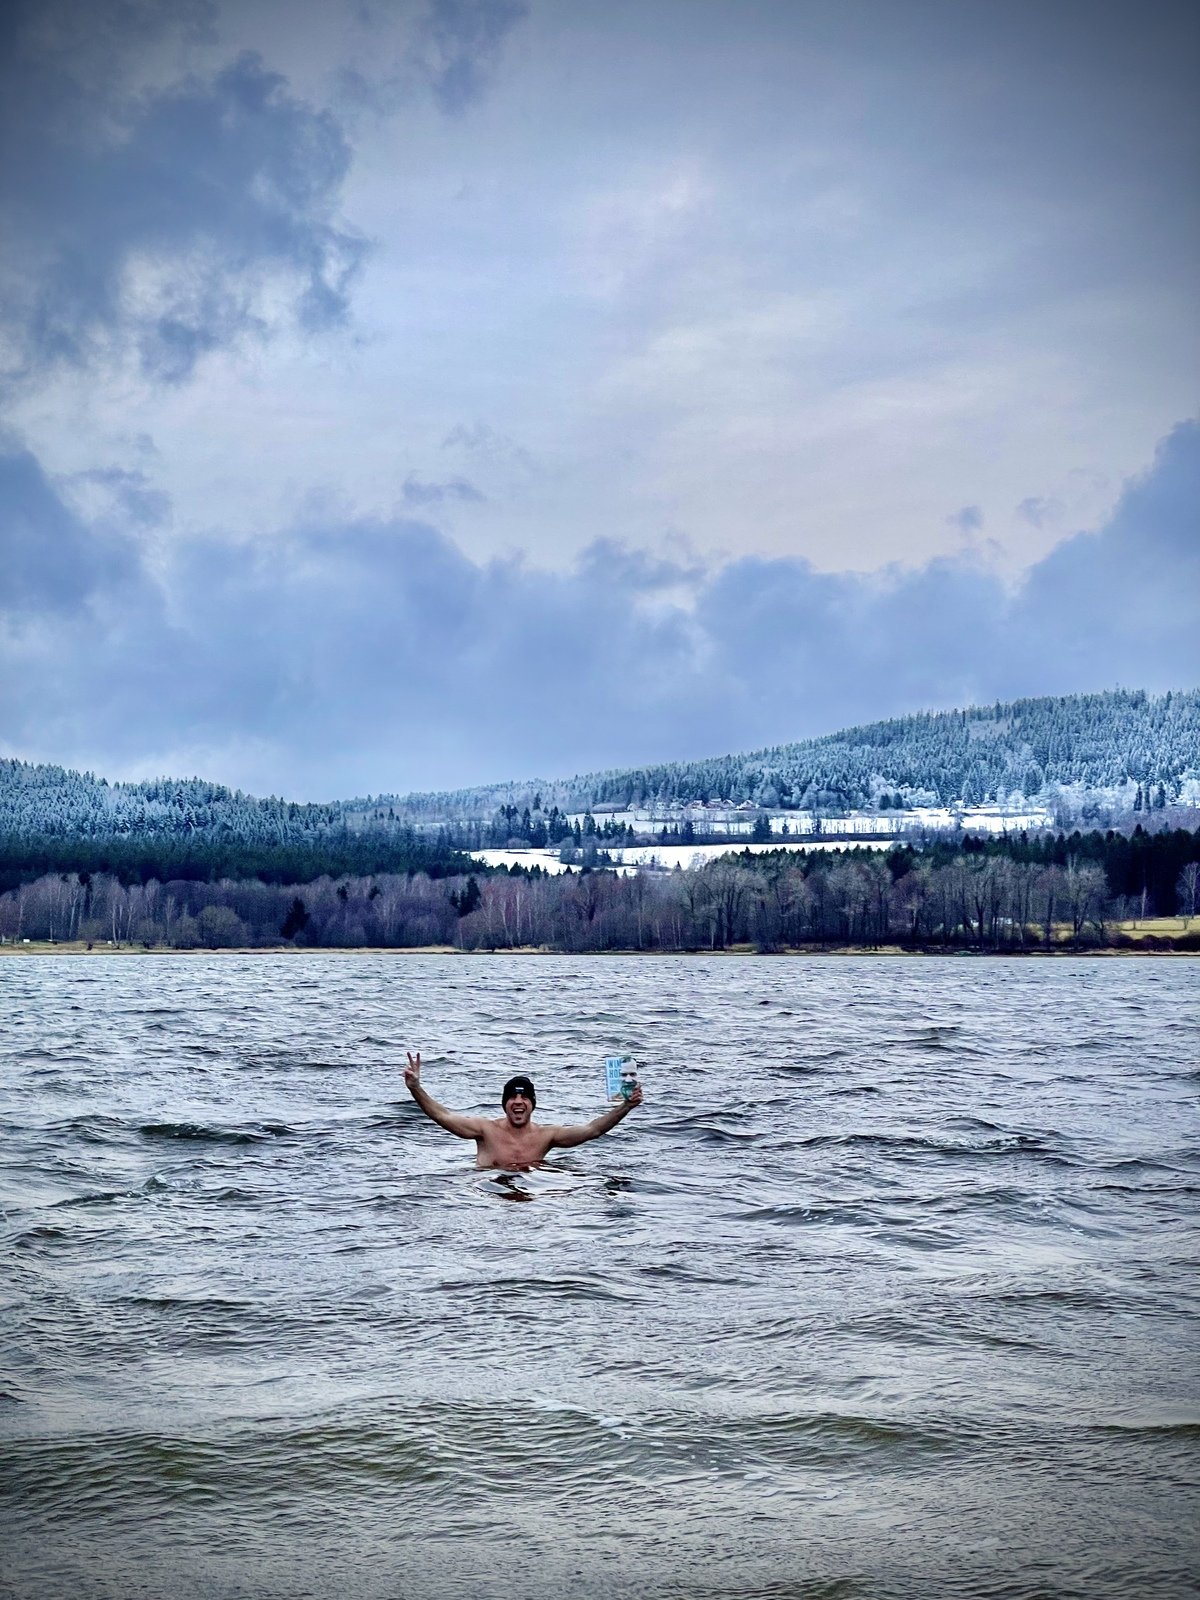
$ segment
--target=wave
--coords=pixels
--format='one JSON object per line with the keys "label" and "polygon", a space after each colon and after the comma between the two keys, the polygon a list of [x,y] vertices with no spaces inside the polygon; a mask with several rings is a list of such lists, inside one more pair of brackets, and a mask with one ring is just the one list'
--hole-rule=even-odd
{"label": "wave", "polygon": [[877,1225],[881,1218],[871,1206],[856,1206],[848,1204],[828,1203],[807,1204],[796,1202],[760,1206],[727,1214],[732,1219],[741,1221],[778,1223],[795,1226],[824,1225]]}
{"label": "wave", "polygon": [[249,1303],[216,1297],[157,1295],[132,1295],[124,1302],[131,1306],[157,1312],[178,1313],[186,1316],[238,1314],[254,1309]]}
{"label": "wave", "polygon": [[1109,1192],[1149,1197],[1182,1195],[1189,1196],[1200,1194],[1200,1185],[1184,1183],[1176,1184],[1144,1184],[1098,1183],[1093,1186],[1099,1192]]}
{"label": "wave", "polygon": [[936,1049],[961,1049],[960,1040],[967,1030],[964,1024],[954,1023],[917,1025],[889,1038],[882,1038],[879,1042],[880,1049],[920,1046]]}
{"label": "wave", "polygon": [[54,1209],[114,1204],[126,1201],[144,1199],[149,1195],[167,1188],[166,1182],[153,1176],[136,1187],[94,1191],[65,1198],[54,1203]]}
{"label": "wave", "polygon": [[104,1113],[86,1113],[47,1124],[47,1132],[91,1144],[110,1145],[126,1142],[132,1137],[231,1144],[249,1144],[296,1136],[297,1130],[287,1124],[270,1122],[239,1125],[209,1124],[184,1120],[170,1120],[139,1122]]}
{"label": "wave", "polygon": [[730,1418],[681,1411],[612,1415],[583,1408],[463,1399],[456,1402],[383,1402],[355,1416],[303,1421],[266,1417],[257,1424],[180,1434],[118,1429],[11,1441],[0,1475],[0,1497],[14,1528],[27,1517],[49,1532],[92,1520],[130,1522],[188,1507],[302,1523],[312,1516],[312,1501],[345,1503],[366,1495],[407,1503],[418,1493],[425,1510],[462,1511],[465,1497],[534,1497],[545,1507],[593,1503],[598,1485],[618,1480],[665,1483],[725,1477],[741,1485],[749,1469],[764,1478],[886,1463],[893,1469],[936,1459],[959,1447],[953,1428],[830,1411]]}
{"label": "wave", "polygon": [[259,1144],[270,1140],[296,1137],[296,1130],[285,1124],[268,1123],[236,1127],[180,1121],[140,1123],[136,1130],[143,1138],[236,1145]]}
{"label": "wave", "polygon": [[961,1143],[949,1141],[936,1135],[898,1134],[879,1132],[847,1132],[843,1133],[821,1133],[802,1136],[794,1142],[803,1148],[864,1149],[916,1155],[934,1154],[961,1157],[1023,1155],[1043,1156],[1060,1161],[1067,1159],[1060,1148],[1061,1136],[1047,1133],[1008,1133],[976,1143]]}
{"label": "wave", "polygon": [[1104,1434],[1113,1433],[1126,1436],[1132,1435],[1152,1440],[1159,1439],[1200,1442],[1200,1416],[1189,1416],[1184,1417],[1153,1419],[1122,1418],[1093,1424],[1095,1431]]}
{"label": "wave", "polygon": [[47,1124],[47,1131],[60,1134],[68,1134],[84,1142],[100,1144],[118,1142],[130,1134],[130,1126],[123,1118],[97,1113],[90,1113],[76,1116]]}
{"label": "wave", "polygon": [[10,1241],[15,1249],[38,1249],[49,1243],[69,1238],[66,1230],[46,1224],[40,1224],[29,1228],[18,1234]]}
{"label": "wave", "polygon": [[1064,1285],[1051,1288],[1014,1288],[998,1291],[989,1297],[990,1306],[997,1307],[1052,1311],[1057,1310],[1124,1314],[1137,1308],[1136,1303],[1128,1297],[1115,1292],[1093,1288]]}
{"label": "wave", "polygon": [[449,1279],[431,1285],[431,1292],[482,1301],[491,1309],[501,1308],[515,1301],[534,1302],[544,1300],[560,1300],[572,1302],[601,1302],[624,1303],[639,1302],[642,1297],[638,1292],[621,1288],[599,1276],[565,1275],[558,1277],[515,1277],[474,1280]]}
{"label": "wave", "polygon": [[926,1309],[906,1315],[891,1311],[872,1312],[852,1316],[845,1325],[853,1334],[903,1346],[935,1348],[959,1348],[972,1345],[1007,1351],[1042,1351],[1050,1348],[1024,1331],[1012,1334],[990,1326],[981,1326],[979,1318],[942,1306],[932,1316]]}
{"label": "wave", "polygon": [[657,1134],[692,1136],[698,1135],[703,1143],[742,1143],[761,1139],[764,1133],[759,1129],[730,1127],[715,1120],[711,1112],[699,1112],[678,1117],[658,1124],[655,1130]]}

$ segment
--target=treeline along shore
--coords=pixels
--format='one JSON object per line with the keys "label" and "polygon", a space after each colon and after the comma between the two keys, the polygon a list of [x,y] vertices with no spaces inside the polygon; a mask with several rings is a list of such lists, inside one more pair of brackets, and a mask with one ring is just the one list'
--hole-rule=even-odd
{"label": "treeline along shore", "polygon": [[289,882],[275,860],[250,877],[156,874],[154,852],[37,872],[27,848],[20,862],[0,853],[0,868],[8,885],[0,895],[0,937],[8,947],[47,942],[180,949],[279,947],[412,949],[443,945],[472,951],[537,947],[565,952],[721,950],[745,946],[765,952],[813,946],[1009,952],[1137,948],[1200,950],[1200,831],[1135,831],[953,841],[916,848],[736,853],[689,869],[621,875],[598,864],[551,877],[537,868],[487,871],[447,852],[408,862],[403,870],[325,871]]}

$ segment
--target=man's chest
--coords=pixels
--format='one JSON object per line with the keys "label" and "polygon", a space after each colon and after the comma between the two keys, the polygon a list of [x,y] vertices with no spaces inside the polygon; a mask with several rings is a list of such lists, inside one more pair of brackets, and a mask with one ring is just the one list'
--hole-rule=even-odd
{"label": "man's chest", "polygon": [[517,1134],[498,1129],[491,1129],[482,1143],[484,1153],[493,1164],[502,1167],[518,1168],[535,1164],[544,1158],[548,1149],[548,1138],[533,1130],[523,1134]]}

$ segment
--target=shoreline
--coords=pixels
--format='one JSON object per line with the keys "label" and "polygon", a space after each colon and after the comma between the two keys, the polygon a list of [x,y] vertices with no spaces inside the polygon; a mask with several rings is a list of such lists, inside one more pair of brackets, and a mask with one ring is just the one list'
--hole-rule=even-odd
{"label": "shoreline", "polygon": [[961,948],[907,947],[896,944],[876,946],[823,946],[816,944],[761,951],[747,944],[716,950],[619,949],[569,952],[540,946],[465,949],[456,946],[380,947],[297,946],[293,945],[181,948],[132,944],[94,944],[90,949],[85,941],[24,941],[0,944],[0,958],[42,955],[145,957],[255,956],[259,957],[317,955],[337,957],[375,955],[396,957],[450,955],[466,958],[504,956],[581,956],[601,959],[615,956],[664,957],[713,957],[771,960],[803,956],[871,958],[940,959],[1114,958],[1197,957],[1200,951],[1145,945],[1141,940],[1131,945],[1072,948],[1069,944],[1012,949],[981,950]]}

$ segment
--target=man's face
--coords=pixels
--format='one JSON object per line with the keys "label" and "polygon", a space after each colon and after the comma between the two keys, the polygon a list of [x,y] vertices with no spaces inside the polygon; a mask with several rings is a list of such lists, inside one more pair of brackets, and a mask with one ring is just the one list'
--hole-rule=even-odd
{"label": "man's face", "polygon": [[512,1127],[517,1128],[526,1126],[529,1122],[533,1107],[530,1101],[522,1092],[518,1091],[505,1102],[504,1109],[507,1119]]}

